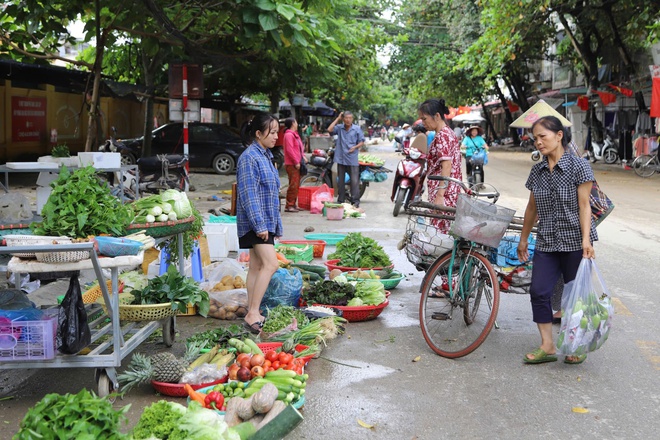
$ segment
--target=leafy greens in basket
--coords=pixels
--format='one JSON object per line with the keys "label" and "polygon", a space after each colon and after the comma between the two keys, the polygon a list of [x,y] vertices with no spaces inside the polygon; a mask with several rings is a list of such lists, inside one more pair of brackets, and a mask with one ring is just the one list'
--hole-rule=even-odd
{"label": "leafy greens in basket", "polygon": [[381,267],[386,267],[392,264],[390,259],[381,246],[374,240],[359,233],[349,233],[346,237],[337,244],[337,250],[328,256],[328,259],[340,259],[338,265],[344,267],[358,267],[362,268]]}
{"label": "leafy greens in basket", "polygon": [[200,286],[193,279],[180,275],[178,271],[174,265],[170,265],[167,271],[164,275],[150,279],[147,285],[144,289],[135,289],[130,293],[134,296],[133,305],[160,304],[172,302],[173,308],[177,308],[180,312],[185,313],[187,309],[187,304],[198,305],[198,310],[200,315],[206,317],[209,311],[210,305],[208,293],[198,287]]}

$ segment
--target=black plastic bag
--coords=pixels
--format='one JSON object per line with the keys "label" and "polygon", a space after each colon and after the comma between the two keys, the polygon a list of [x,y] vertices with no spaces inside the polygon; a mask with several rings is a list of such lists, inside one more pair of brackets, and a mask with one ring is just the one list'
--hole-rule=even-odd
{"label": "black plastic bag", "polygon": [[77,276],[71,276],[70,283],[67,292],[60,306],[58,316],[57,347],[60,352],[66,354],[76,354],[91,343],[91,331],[88,324],[87,315],[82,297],[79,281]]}

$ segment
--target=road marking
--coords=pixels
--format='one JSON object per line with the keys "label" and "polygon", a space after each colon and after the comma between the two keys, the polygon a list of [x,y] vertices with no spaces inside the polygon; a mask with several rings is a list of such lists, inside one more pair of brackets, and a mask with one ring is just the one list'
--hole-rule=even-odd
{"label": "road marking", "polygon": [[636,344],[642,353],[645,358],[653,365],[656,370],[660,370],[660,347],[658,343],[654,341],[647,341],[637,340]]}
{"label": "road marking", "polygon": [[619,298],[614,298],[613,296],[612,301],[615,310],[615,314],[619,315],[628,316],[634,316],[632,312],[625,306]]}

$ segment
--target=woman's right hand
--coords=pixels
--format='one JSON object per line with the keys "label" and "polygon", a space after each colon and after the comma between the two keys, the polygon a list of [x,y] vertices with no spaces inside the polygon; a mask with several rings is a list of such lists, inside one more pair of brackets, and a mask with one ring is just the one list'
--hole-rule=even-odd
{"label": "woman's right hand", "polygon": [[258,237],[264,241],[267,241],[268,239],[268,231],[266,231],[262,232],[256,233],[257,237]]}
{"label": "woman's right hand", "polygon": [[527,241],[521,241],[518,246],[517,248],[517,252],[518,260],[523,263],[528,261],[529,259],[528,245]]}

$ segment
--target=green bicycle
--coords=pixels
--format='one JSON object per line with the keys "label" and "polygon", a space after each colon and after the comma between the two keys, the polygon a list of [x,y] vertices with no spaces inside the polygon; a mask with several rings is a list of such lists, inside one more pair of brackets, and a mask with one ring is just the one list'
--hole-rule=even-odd
{"label": "green bicycle", "polygon": [[[412,203],[408,209],[409,219],[406,250],[409,259],[418,269],[426,271],[420,289],[419,319],[423,336],[430,348],[438,355],[449,358],[459,358],[472,352],[483,343],[495,323],[499,307],[500,295],[498,278],[488,258],[492,248],[497,246],[513,217],[515,211],[476,199],[481,196],[497,201],[499,194],[494,188],[486,193],[489,185],[480,184],[477,189],[468,187],[461,181],[440,176],[430,176],[429,180],[447,180],[459,184],[466,193],[460,196],[457,209],[420,202]],[[453,221],[451,232],[454,237],[453,242],[433,236],[433,219],[444,219]],[[419,233],[421,225],[430,226],[424,233]]]}

